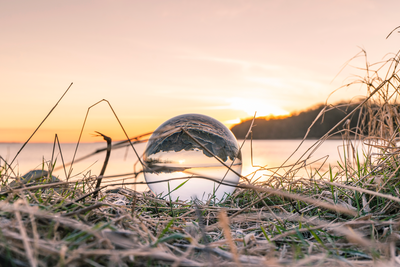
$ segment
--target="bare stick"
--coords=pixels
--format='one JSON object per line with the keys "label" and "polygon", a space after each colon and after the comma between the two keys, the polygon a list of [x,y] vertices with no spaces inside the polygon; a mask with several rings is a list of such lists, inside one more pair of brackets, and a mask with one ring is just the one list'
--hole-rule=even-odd
{"label": "bare stick", "polygon": [[97,180],[97,181],[95,189],[97,190],[93,195],[94,198],[96,198],[98,194],[98,190],[96,189],[99,189],[101,184],[102,178],[105,172],[109,159],[111,152],[111,142],[112,142],[111,138],[99,132],[96,132],[100,135],[103,136],[104,139],[107,143],[107,151],[105,159],[99,176]]}
{"label": "bare stick", "polygon": [[113,114],[117,120],[127,139],[129,143],[137,157],[142,166],[144,166],[145,165],[141,159],[139,155],[134,147],[132,142],[125,130],[117,115],[111,105],[109,101],[105,99],[102,99],[94,104],[88,108],[83,124],[81,130],[77,143],[73,157],[73,158],[70,165],[70,168],[67,179],[68,178],[70,177],[72,171],[72,167],[75,160],[76,155],[78,148],[86,122],[87,118],[91,108],[97,105],[102,102],[106,102],[109,106]]}
{"label": "bare stick", "polygon": [[[23,224],[21,216],[19,211],[15,211],[15,216],[18,222],[19,229],[22,237],[23,244],[27,254],[27,259],[28,257],[31,266],[33,267],[37,266],[37,263],[35,258],[32,252],[30,245],[28,241],[28,236],[25,228]],[[18,205],[18,203],[15,204]]]}
{"label": "bare stick", "polygon": [[227,216],[226,212],[223,208],[219,214],[218,216],[220,225],[223,230],[224,235],[227,240],[230,247],[233,258],[237,266],[242,266],[239,260],[239,258],[236,245],[233,240],[229,226],[229,220]]}
{"label": "bare stick", "polygon": [[399,26],[394,29],[387,35],[386,39],[388,39],[388,38],[395,30],[400,28],[400,26]]}
{"label": "bare stick", "polygon": [[22,146],[13,159],[9,165],[12,166],[13,163],[18,156],[19,154],[30,140],[35,134],[44,122],[50,115],[57,106],[59,103],[69,90],[73,84],[72,82],[67,89],[57,102],[50,111],[31,135],[28,139]]}
{"label": "bare stick", "polygon": [[51,169],[49,173],[49,176],[50,178],[54,170],[53,161],[54,154],[55,150],[55,146],[57,142],[57,144],[60,152],[60,156],[62,161],[62,166],[64,170],[65,176],[67,179],[66,167],[65,165],[63,156],[61,147],[58,136],[59,135],[55,134],[55,138],[53,143],[53,147],[51,161]]}

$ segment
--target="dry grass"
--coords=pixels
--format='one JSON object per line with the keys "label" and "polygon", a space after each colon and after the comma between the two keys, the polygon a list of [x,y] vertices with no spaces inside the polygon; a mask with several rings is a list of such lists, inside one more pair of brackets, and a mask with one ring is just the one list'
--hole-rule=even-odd
{"label": "dry grass", "polygon": [[[284,175],[272,174],[261,181],[251,183],[244,178],[232,196],[223,204],[185,203],[155,198],[150,192],[140,193],[128,188],[98,192],[98,198],[93,198],[98,178],[103,179],[103,185],[121,185],[110,177],[86,177],[78,182],[65,181],[50,183],[46,176],[30,183],[23,183],[19,177],[14,183],[15,174],[5,162],[0,168],[2,187],[0,194],[0,266],[395,266],[400,265],[400,200],[399,196],[400,172],[398,139],[400,122],[398,101],[400,80],[398,74],[399,55],[378,66],[367,66],[365,77],[358,81],[368,89],[368,95],[359,106],[359,126],[355,129],[333,129],[322,138]],[[300,177],[295,174],[302,168],[308,168],[308,155],[335,132],[342,132],[345,150],[338,170],[322,173],[316,169],[307,177]],[[362,141],[369,149],[361,156],[355,148],[356,141]],[[386,76],[382,78],[378,75],[384,67]],[[355,114],[347,115],[344,121]]]}

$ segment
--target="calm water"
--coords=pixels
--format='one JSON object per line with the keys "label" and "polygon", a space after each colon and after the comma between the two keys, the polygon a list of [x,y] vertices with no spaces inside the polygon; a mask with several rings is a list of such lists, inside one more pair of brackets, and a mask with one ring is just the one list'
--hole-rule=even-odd
{"label": "calm water", "polygon": [[[254,179],[265,179],[267,175],[271,175],[281,164],[288,165],[295,163],[305,151],[311,147],[316,141],[314,140],[306,140],[295,154],[285,163],[289,156],[293,153],[300,143],[300,140],[255,140],[250,146],[250,141],[246,141],[243,147],[242,152],[243,163],[242,170],[242,174]],[[41,169],[43,163],[48,163],[51,159],[53,144],[28,144],[22,151],[14,162],[13,165],[15,171],[22,175],[31,170],[36,169]],[[326,159],[326,163],[321,170],[326,171],[329,164],[336,165],[343,155],[343,142],[340,140],[327,140],[316,150],[306,162],[309,163],[316,161],[311,167],[301,169],[296,175],[305,177],[310,169],[319,168]],[[105,175],[114,175],[128,173],[132,173],[136,168],[136,172],[141,169],[136,156],[131,147],[117,149],[112,151]],[[72,176],[75,179],[81,178],[85,175],[90,174],[98,175],[103,164],[105,152],[95,155],[73,165]],[[0,143],[0,156],[10,162],[14,157],[23,144],[14,144]],[[77,159],[91,153],[100,148],[105,148],[105,143],[85,143],[79,145],[76,157]],[[71,162],[77,144],[61,144],[62,153],[65,163]],[[56,167],[61,168],[54,172],[60,179],[65,179],[65,173],[61,166],[60,150],[56,149],[55,156],[57,158]],[[135,148],[141,156],[144,151],[146,143],[135,145]],[[291,168],[286,167],[278,171],[279,174],[283,174]],[[262,165],[266,170],[251,174]],[[146,190],[148,186],[139,186],[137,190]],[[144,177],[140,175],[137,181],[144,181]],[[242,144],[243,140],[238,142]],[[68,173],[69,167],[66,168]]]}

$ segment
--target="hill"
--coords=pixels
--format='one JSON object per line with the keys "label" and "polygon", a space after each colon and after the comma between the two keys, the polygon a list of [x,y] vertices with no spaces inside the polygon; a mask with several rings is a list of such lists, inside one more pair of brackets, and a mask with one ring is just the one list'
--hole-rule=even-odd
{"label": "hill", "polygon": [[[253,134],[253,139],[303,139],[310,126],[320,113],[324,109],[325,105],[321,104],[309,109],[284,118],[259,118],[255,119],[254,125],[252,130]],[[336,106],[327,108],[324,112],[311,128],[307,138],[310,139],[317,139],[321,137],[331,129],[347,115],[357,107],[357,104],[353,104],[349,105],[345,104],[337,104]],[[238,139],[243,139],[247,133],[253,119],[248,119],[232,127],[231,130]],[[359,111],[357,111],[350,117],[350,128],[356,128],[359,115]],[[343,123],[334,131],[336,132],[341,129],[343,129]]]}

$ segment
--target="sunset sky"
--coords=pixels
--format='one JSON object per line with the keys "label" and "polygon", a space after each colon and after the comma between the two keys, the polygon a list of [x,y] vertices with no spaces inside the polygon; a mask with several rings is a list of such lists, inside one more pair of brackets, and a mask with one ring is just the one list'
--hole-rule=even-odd
{"label": "sunset sky", "polygon": [[[185,113],[200,113],[214,117],[229,126],[251,116],[257,111],[259,116],[288,114],[324,102],[333,91],[361,74],[355,67],[364,67],[365,58],[359,58],[340,72],[345,63],[363,49],[367,52],[370,64],[382,60],[390,53],[397,53],[400,48],[400,34],[396,31],[386,40],[387,35],[400,24],[399,13],[400,5],[398,1],[347,0],[327,1],[218,0],[184,1],[177,0],[115,1],[104,0],[88,1],[10,1],[0,0],[0,97],[1,109],[0,142],[24,142],[45,117],[70,84],[74,83],[70,90],[34,137],[31,142],[52,142],[56,132],[62,142],[76,142],[88,107],[104,98],[110,102],[129,135],[133,136],[151,131],[167,119]],[[93,136],[95,130],[118,140],[125,139],[111,111],[104,102],[90,111],[83,137],[84,142],[103,141]],[[359,86],[336,91],[329,99],[330,104],[366,94]]]}

